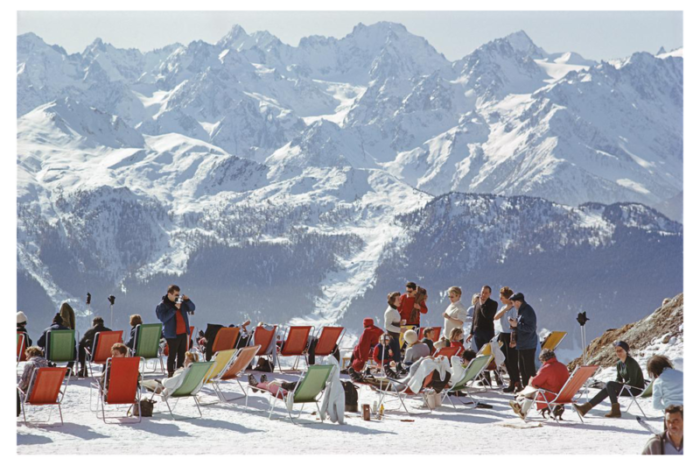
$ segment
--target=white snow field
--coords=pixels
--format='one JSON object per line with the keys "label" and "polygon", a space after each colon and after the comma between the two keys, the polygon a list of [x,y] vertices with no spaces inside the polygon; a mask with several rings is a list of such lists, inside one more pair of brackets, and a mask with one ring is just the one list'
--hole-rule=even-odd
{"label": "white snow field", "polygon": [[[473,395],[480,401],[492,405],[493,409],[473,409],[455,399],[457,410],[447,403],[433,412],[421,408],[422,402],[414,398],[406,403],[414,416],[398,410],[399,403],[393,398],[385,404],[385,417],[381,420],[364,421],[358,413],[346,413],[345,426],[321,421],[313,413],[316,408],[307,404],[297,425],[292,424],[279,402],[272,420],[268,420],[268,395],[252,394],[247,410],[242,400],[230,403],[218,403],[202,407],[203,418],[171,420],[164,402],[156,403],[153,418],[144,418],[140,424],[104,424],[89,408],[88,379],[71,380],[63,404],[64,425],[32,426],[17,424],[17,453],[22,454],[267,454],[399,454],[425,453],[459,454],[639,454],[650,435],[634,420],[639,411],[634,407],[620,419],[607,419],[602,416],[610,407],[606,402],[598,406],[585,418],[584,425],[568,407],[561,424],[544,420],[533,408],[527,422],[518,419],[507,404],[511,397],[493,390]],[[174,412],[180,416],[197,416],[192,399],[183,399]],[[654,427],[661,428],[660,412],[652,411],[649,398],[640,402]],[[378,398],[367,386],[360,389],[360,403],[371,403]],[[206,387],[200,394],[203,403],[217,401]],[[229,398],[241,390],[229,383],[225,389]],[[296,381],[296,374],[276,374],[272,377]],[[47,407],[33,414],[45,420]],[[54,409],[50,422],[58,422],[58,412]],[[123,414],[128,407],[120,406],[111,409]],[[622,398],[623,410],[631,400]],[[505,440],[512,448],[503,448]]]}

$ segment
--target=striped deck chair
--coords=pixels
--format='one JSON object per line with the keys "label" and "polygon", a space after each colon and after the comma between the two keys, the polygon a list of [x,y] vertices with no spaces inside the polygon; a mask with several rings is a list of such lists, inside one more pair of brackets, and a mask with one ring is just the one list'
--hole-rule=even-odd
{"label": "striped deck chair", "polygon": [[[21,392],[22,412],[25,425],[30,423],[27,420],[27,406],[58,406],[59,414],[61,421],[61,425],[63,425],[63,420],[61,408],[61,404],[67,388],[67,383],[70,377],[67,373],[66,369],[61,367],[43,367],[35,370],[32,375],[28,388],[28,392]],[[51,410],[46,423],[50,422]]]}
{"label": "striped deck chair", "polygon": [[449,389],[443,392],[443,402],[446,398],[451,403],[454,409],[457,407],[449,396],[458,392],[464,392],[469,398],[474,407],[477,407],[477,402],[469,391],[468,387],[478,380],[489,365],[493,356],[491,355],[481,355],[473,359],[469,364],[462,378],[454,383]]}
{"label": "striped deck chair", "polygon": [[77,363],[76,338],[75,330],[50,330],[47,335],[46,359],[54,364],[67,363]]}
{"label": "striped deck chair", "polygon": [[[279,350],[279,356],[288,357],[296,357],[290,370],[296,370],[300,360],[303,356],[308,368],[308,361],[306,357],[309,340],[309,336],[313,331],[314,326],[292,326],[287,329],[282,346]],[[279,366],[280,373],[282,371],[282,365],[280,359]]]}
{"label": "striped deck chair", "polygon": [[[598,370],[599,366],[580,366],[573,371],[565,384],[557,394],[540,388],[535,396],[535,402],[541,402],[546,403],[551,412],[554,412],[554,407],[558,405],[564,406],[568,404],[572,404],[576,402],[575,398],[579,391],[593,374]],[[556,395],[552,401],[547,400],[545,396],[547,393]],[[573,410],[577,412],[582,423],[584,422],[578,411]],[[558,424],[560,422],[555,416],[555,420]]]}
{"label": "striped deck chair", "polygon": [[92,368],[92,364],[105,365],[107,360],[111,357],[111,349],[114,344],[122,342],[122,331],[107,331],[95,333],[92,348],[85,348],[86,354],[86,363],[89,369],[90,375],[94,377]]}

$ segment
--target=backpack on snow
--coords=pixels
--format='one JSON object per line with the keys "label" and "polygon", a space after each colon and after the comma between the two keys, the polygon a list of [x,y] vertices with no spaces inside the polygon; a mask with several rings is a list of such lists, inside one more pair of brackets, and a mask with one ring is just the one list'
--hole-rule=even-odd
{"label": "backpack on snow", "polygon": [[346,381],[341,381],[345,394],[345,411],[352,412],[358,412],[358,393],[357,389],[352,382]]}
{"label": "backpack on snow", "polygon": [[271,373],[274,371],[274,364],[269,360],[265,358],[261,357],[258,360],[256,367],[253,370],[255,371]]}

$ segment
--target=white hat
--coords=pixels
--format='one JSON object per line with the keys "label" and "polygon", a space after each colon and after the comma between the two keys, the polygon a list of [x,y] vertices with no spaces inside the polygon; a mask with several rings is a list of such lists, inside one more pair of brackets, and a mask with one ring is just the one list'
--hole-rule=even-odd
{"label": "white hat", "polygon": [[17,312],[17,324],[25,323],[27,322],[27,318],[25,314],[21,311]]}
{"label": "white hat", "polygon": [[409,345],[411,345],[418,341],[418,337],[417,333],[413,330],[409,330],[404,333],[403,338],[405,342]]}

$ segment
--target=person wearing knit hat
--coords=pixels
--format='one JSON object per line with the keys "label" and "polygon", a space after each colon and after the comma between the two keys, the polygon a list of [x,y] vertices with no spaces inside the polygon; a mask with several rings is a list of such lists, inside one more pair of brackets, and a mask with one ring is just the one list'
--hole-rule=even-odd
{"label": "person wearing knit hat", "polygon": [[404,333],[403,338],[407,345],[403,363],[405,367],[409,367],[413,362],[417,361],[423,357],[430,355],[430,350],[427,344],[418,341],[418,333],[414,330],[409,330]]}
{"label": "person wearing knit hat", "polygon": [[[582,405],[574,405],[574,407],[583,418],[592,408],[607,398],[610,398],[611,406],[611,411],[604,416],[612,419],[621,417],[620,405],[617,398],[619,396],[630,396],[629,390],[635,396],[639,395],[644,391],[645,385],[643,374],[639,365],[635,359],[629,354],[630,350],[629,345],[623,341],[617,341],[612,344],[619,360],[617,364],[617,377],[615,381],[610,381],[606,383],[606,387],[599,392],[591,401]],[[627,385],[631,388],[622,392],[623,385]]]}
{"label": "person wearing knit hat", "polygon": [[24,346],[27,347],[31,346],[32,342],[30,338],[26,329],[27,322],[27,318],[24,312],[20,311],[17,314],[17,334],[24,334],[25,342]]}

